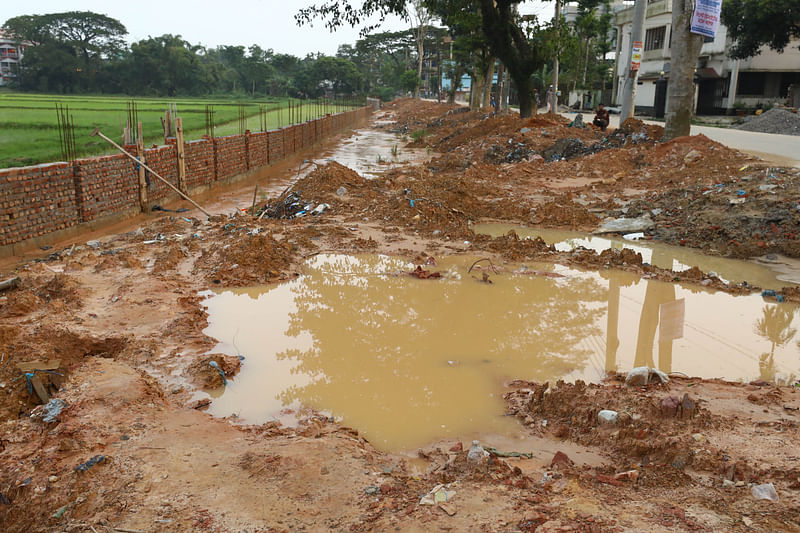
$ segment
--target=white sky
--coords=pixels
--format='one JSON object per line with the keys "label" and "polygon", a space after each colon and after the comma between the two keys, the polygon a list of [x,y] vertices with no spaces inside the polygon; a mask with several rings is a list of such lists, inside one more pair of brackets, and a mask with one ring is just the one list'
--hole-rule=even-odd
{"label": "white sky", "polygon": [[[0,13],[0,25],[13,16],[73,11],[91,11],[109,16],[122,22],[129,32],[128,41],[133,42],[152,36],[159,36],[167,33],[180,35],[192,44],[201,44],[207,47],[222,45],[245,45],[257,44],[263,48],[304,57],[309,53],[321,52],[330,55],[334,55],[340,44],[353,44],[358,38],[359,28],[343,28],[332,34],[317,21],[313,27],[297,27],[293,17],[298,9],[323,0],[226,0],[211,2],[204,0],[160,0],[119,1],[99,0],[34,0],[30,2],[5,2]],[[528,0],[520,7],[523,13],[534,13],[544,19],[552,18],[553,2]],[[386,21],[378,31],[396,31],[409,28],[409,23],[395,17]]]}

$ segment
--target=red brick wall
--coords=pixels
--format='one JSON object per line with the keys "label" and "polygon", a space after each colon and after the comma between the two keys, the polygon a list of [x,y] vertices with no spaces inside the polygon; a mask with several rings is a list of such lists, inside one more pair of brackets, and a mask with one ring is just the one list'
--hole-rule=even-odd
{"label": "red brick wall", "polygon": [[248,171],[247,164],[246,144],[244,135],[232,135],[234,136],[219,137],[214,139],[216,147],[216,180],[223,180]]}
{"label": "red brick wall", "polygon": [[5,169],[0,169],[0,245],[5,245],[36,237],[72,226],[80,222],[76,199],[72,164],[62,162],[29,167]]}
{"label": "red brick wall", "polygon": [[[136,163],[122,154],[79,159],[69,163],[58,163],[0,170],[0,247],[17,243],[111,215],[140,208]],[[185,147],[186,177],[187,187],[191,188],[230,178],[254,168],[277,162],[294,152],[311,146],[316,142],[370,115],[372,108],[362,108],[267,132],[245,134],[186,142]],[[167,145],[146,149],[146,164],[177,188],[177,147],[171,138]],[[176,194],[154,176],[150,176],[150,185],[147,190],[149,203],[159,202]]]}
{"label": "red brick wall", "polygon": [[[169,145],[150,148],[145,150],[146,164],[158,174],[174,186],[178,188],[177,151],[177,147],[172,142]],[[159,201],[174,194],[174,191],[160,180],[154,176],[150,174],[147,192],[149,202]]]}
{"label": "red brick wall", "polygon": [[122,154],[76,160],[76,186],[77,202],[80,207],[81,222],[88,222],[100,217],[120,212],[129,209],[138,207],[138,175],[136,169],[136,163]]}
{"label": "red brick wall", "polygon": [[256,133],[251,133],[249,139],[248,146],[250,166],[252,168],[257,168],[268,164],[268,132],[258,132]]}
{"label": "red brick wall", "polygon": [[190,188],[211,183],[214,179],[214,148],[211,140],[205,139],[185,142],[185,156],[186,176],[187,186]]}

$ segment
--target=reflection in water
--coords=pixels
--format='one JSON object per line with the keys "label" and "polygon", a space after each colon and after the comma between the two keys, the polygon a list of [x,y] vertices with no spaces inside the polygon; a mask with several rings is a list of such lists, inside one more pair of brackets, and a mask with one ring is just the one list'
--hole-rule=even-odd
{"label": "reflection in water", "polygon": [[[514,421],[503,416],[502,381],[513,378],[541,381],[561,379],[600,380],[606,370],[626,370],[637,364],[651,364],[661,305],[685,298],[684,336],[664,336],[664,325],[659,329],[658,366],[665,371],[677,370],[692,375],[748,380],[763,374],[757,354],[763,351],[761,334],[773,341],[769,362],[773,375],[785,381],[798,372],[798,349],[787,329],[794,315],[794,306],[769,304],[762,314],[760,297],[737,297],[636,278],[623,272],[586,273],[554,265],[539,265],[535,268],[565,275],[560,278],[514,274],[492,275],[493,284],[481,284],[465,274],[471,258],[445,259],[438,268],[447,272],[442,280],[422,280],[396,275],[411,265],[385,256],[354,257],[333,255],[316,257],[297,280],[273,287],[218,294],[205,301],[209,314],[208,334],[222,341],[216,350],[246,356],[241,373],[232,380],[223,395],[213,401],[210,412],[222,416],[235,413],[249,423],[279,417],[282,410],[305,406],[328,412],[364,433],[377,447],[402,451],[442,438],[470,438],[479,433],[510,434],[517,429]],[[765,333],[751,326],[762,319]],[[769,334],[771,327],[783,332],[780,336]]]}
{"label": "reflection in water", "polygon": [[785,346],[795,335],[797,330],[791,326],[797,307],[767,305],[763,306],[763,316],[755,323],[755,332],[771,342],[770,352],[762,354],[759,359],[760,379],[771,382],[775,379],[774,356],[776,347]]}
{"label": "reflection in water", "polygon": [[[504,235],[512,229],[521,237],[540,237],[549,245],[554,245],[558,251],[568,251],[581,247],[599,252],[611,248],[620,249],[627,248],[641,254],[644,262],[662,268],[680,272],[696,266],[705,272],[715,272],[723,280],[736,283],[746,281],[752,285],[768,288],[777,289],[797,282],[797,273],[785,270],[786,265],[782,262],[773,265],[706,255],[690,248],[680,247],[649,241],[628,241],[618,237],[593,235],[574,231],[530,228],[506,224],[478,224],[471,227],[476,233],[494,236]],[[773,270],[769,267],[784,268],[784,270]]]}

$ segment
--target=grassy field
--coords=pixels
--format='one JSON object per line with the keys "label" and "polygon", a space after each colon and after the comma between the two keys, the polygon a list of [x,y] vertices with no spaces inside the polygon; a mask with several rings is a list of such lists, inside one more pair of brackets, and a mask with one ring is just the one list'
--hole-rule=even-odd
{"label": "grassy field", "polygon": [[[127,119],[127,104],[134,100],[138,109],[138,120],[142,122],[145,145],[163,144],[164,140],[161,120],[169,104],[175,104],[179,115],[183,120],[186,140],[199,138],[206,133],[206,106],[212,106],[215,126],[214,135],[221,136],[240,133],[239,115],[240,103],[233,99],[169,98],[142,98],[103,96],[38,95],[0,91],[0,168],[29,165],[62,160],[56,109],[56,104],[67,105],[75,127],[75,143],[79,157],[115,152],[104,140],[89,135],[98,125],[103,133],[117,142],[121,142],[123,128]],[[288,99],[243,100],[247,124],[246,128],[254,132],[261,131],[264,117],[267,123],[266,129],[272,129],[290,124]],[[317,102],[292,100],[294,122],[300,122],[329,113],[344,110],[344,106],[322,105]]]}

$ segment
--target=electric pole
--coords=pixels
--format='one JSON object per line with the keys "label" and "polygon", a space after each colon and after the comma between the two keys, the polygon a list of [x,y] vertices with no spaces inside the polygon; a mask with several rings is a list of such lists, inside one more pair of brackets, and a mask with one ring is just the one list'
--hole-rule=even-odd
{"label": "electric pole", "polygon": [[[643,47],[642,45],[643,29],[647,7],[647,0],[636,0],[634,10],[630,43],[627,55],[627,72],[623,89],[622,100],[622,106],[620,116],[620,124],[634,115],[635,105],[635,98],[638,75]],[[622,38],[621,34],[618,38]]]}
{"label": "electric pole", "polygon": [[[558,88],[559,68],[559,64],[560,42],[558,42],[554,61],[553,78],[553,89],[551,97],[551,109],[553,113],[558,113],[557,104],[558,106]],[[556,38],[559,39],[559,28],[560,20],[561,2],[560,0],[556,0],[555,7],[555,28]]]}

